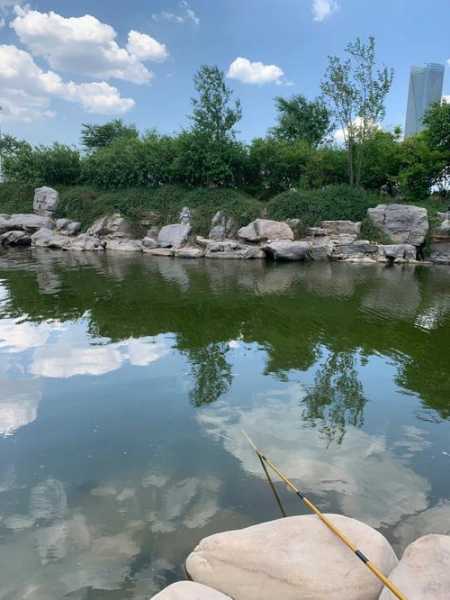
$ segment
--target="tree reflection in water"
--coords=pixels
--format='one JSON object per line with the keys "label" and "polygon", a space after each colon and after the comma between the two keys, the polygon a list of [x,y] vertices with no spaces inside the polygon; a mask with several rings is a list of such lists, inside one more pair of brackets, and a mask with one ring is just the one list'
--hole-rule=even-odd
{"label": "tree reflection in water", "polygon": [[212,403],[222,395],[226,393],[230,387],[232,382],[232,370],[231,366],[226,359],[226,354],[228,350],[228,342],[215,342],[203,347],[189,350],[192,374],[194,381],[194,386],[190,394],[191,401],[196,407]]}
{"label": "tree reflection in water", "polygon": [[331,351],[324,363],[316,372],[314,384],[308,390],[302,402],[304,408],[302,416],[312,427],[318,427],[329,442],[336,441],[339,445],[343,441],[347,426],[363,427],[364,419],[364,408],[367,400],[364,395],[363,386],[359,380],[355,354],[351,352],[343,352]]}

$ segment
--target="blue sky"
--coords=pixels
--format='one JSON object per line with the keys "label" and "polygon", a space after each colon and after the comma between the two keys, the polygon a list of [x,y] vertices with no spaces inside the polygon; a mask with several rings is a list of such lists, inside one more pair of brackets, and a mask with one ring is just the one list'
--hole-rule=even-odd
{"label": "blue sky", "polygon": [[243,118],[239,126],[241,139],[247,140],[264,134],[274,121],[274,96],[301,93],[311,98],[317,96],[329,53],[342,55],[346,43],[356,37],[376,36],[379,61],[395,69],[395,79],[387,104],[386,128],[404,123],[410,65],[437,62],[447,64],[444,94],[450,94],[449,60],[450,56],[450,0],[259,0],[126,0],[35,0],[17,7],[15,0],[0,0],[0,100],[3,130],[36,143],[48,143],[54,140],[78,144],[81,122],[104,122],[117,115],[143,129],[154,127],[167,134],[187,125],[193,88],[192,76],[201,64],[216,64],[230,75],[228,82],[242,102]]}

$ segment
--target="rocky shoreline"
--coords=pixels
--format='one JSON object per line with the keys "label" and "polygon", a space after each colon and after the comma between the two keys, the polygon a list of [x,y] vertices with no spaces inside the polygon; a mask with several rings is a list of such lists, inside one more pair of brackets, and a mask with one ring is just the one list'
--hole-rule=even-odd
{"label": "rocky shoreline", "polygon": [[[80,223],[66,219],[53,219],[59,200],[58,191],[46,187],[35,189],[34,214],[0,215],[0,246],[28,246],[71,251],[80,251],[144,253],[149,255],[181,258],[234,259],[270,259],[278,261],[340,261],[364,263],[419,263],[450,264],[450,212],[437,213],[438,223],[429,235],[430,225],[426,209],[412,205],[400,204],[381,204],[368,210],[367,218],[374,230],[385,239],[386,243],[361,238],[361,223],[343,220],[322,221],[318,227],[303,228],[299,218],[284,222],[259,218],[240,229],[231,215],[219,210],[213,217],[208,238],[193,235],[191,223],[192,217],[190,209],[186,206],[179,215],[179,222],[158,227],[152,226],[142,238],[133,237],[133,227],[118,213],[100,217],[82,234]],[[430,238],[430,253],[426,261],[422,253],[426,239]]]}
{"label": "rocky shoreline", "polygon": [[[271,600],[275,599],[296,600],[303,598],[314,600],[391,600],[395,596],[385,588],[380,580],[313,515],[289,517],[233,531],[217,533],[202,540],[186,559],[186,572],[191,580],[173,584],[155,596],[153,600]],[[399,560],[390,544],[382,534],[364,523],[341,515],[326,515],[394,584],[408,600],[447,600],[450,587],[450,536],[430,534],[420,538],[408,546]]]}

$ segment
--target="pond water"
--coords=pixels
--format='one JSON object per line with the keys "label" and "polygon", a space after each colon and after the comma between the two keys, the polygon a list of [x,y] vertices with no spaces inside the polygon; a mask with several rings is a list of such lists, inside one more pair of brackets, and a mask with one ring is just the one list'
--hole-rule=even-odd
{"label": "pond water", "polygon": [[[183,575],[183,559],[203,536],[280,516],[258,463],[242,434],[243,428],[323,511],[334,511],[366,521],[384,532],[398,552],[418,536],[428,532],[450,533],[450,272],[449,268],[368,266],[345,264],[269,264],[258,261],[185,261],[161,258],[27,251],[0,254],[0,599],[148,599],[154,592]],[[303,505],[281,485],[277,486],[288,514],[304,514]]]}

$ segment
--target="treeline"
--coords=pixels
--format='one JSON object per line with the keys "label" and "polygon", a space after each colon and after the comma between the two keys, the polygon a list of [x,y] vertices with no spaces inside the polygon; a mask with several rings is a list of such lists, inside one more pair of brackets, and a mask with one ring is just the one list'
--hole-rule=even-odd
{"label": "treeline", "polygon": [[[203,66],[195,77],[196,96],[193,100],[190,127],[174,135],[161,135],[155,129],[140,134],[135,126],[115,120],[103,125],[83,124],[80,149],[56,143],[51,146],[34,146],[9,136],[3,136],[1,147],[4,179],[9,182],[63,186],[82,184],[105,190],[142,187],[155,188],[168,184],[187,187],[232,188],[244,191],[262,200],[289,190],[311,190],[344,183],[371,191],[383,191],[415,199],[425,199],[433,188],[450,176],[450,104],[433,105],[424,119],[424,131],[418,135],[402,141],[400,128],[390,132],[381,129],[380,124],[384,116],[384,103],[391,86],[393,73],[386,68],[375,70],[375,42],[371,38],[366,45],[359,40],[345,48],[349,59],[343,62],[337,57],[331,57],[322,85],[322,97],[311,101],[300,95],[288,99],[276,98],[277,124],[263,137],[246,144],[237,139],[236,127],[242,115],[241,105],[226,84],[224,74],[217,67]],[[339,129],[344,141],[337,145],[333,133]]]}

